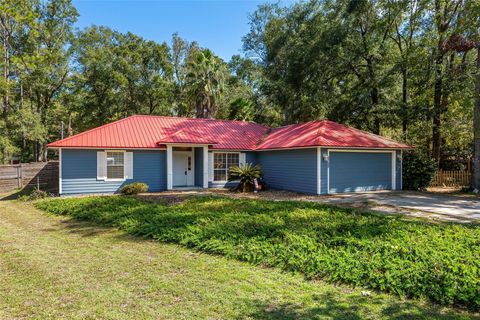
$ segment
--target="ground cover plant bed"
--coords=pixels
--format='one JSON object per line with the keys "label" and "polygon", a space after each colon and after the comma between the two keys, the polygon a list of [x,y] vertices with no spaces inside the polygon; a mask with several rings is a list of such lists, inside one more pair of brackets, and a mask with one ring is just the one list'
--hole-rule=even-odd
{"label": "ground cover plant bed", "polygon": [[138,198],[117,196],[42,200],[34,204],[39,208],[55,214],[72,216],[77,219],[93,221],[104,226],[115,226],[131,234],[179,244],[202,251],[222,255],[256,264],[278,267],[284,270],[299,272],[311,279],[320,278],[336,283],[341,282],[415,298],[422,297],[443,304],[461,305],[476,310],[480,309],[480,230],[478,226],[440,223],[358,212],[352,209],[340,208],[305,202],[287,201],[244,200],[212,196],[194,196],[177,203],[147,202]]}

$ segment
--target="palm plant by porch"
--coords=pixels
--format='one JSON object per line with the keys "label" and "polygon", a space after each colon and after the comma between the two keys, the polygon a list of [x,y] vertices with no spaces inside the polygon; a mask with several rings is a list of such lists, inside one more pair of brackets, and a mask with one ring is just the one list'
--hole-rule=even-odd
{"label": "palm plant by porch", "polygon": [[261,167],[258,165],[254,165],[251,163],[245,163],[238,166],[231,167],[229,170],[229,181],[240,181],[236,189],[242,192],[252,191],[254,187],[254,179],[257,178],[257,179],[261,177],[262,173]]}

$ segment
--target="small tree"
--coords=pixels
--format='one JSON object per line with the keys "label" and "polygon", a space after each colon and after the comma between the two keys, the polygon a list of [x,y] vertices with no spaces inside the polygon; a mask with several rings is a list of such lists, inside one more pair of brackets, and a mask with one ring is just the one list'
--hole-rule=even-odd
{"label": "small tree", "polygon": [[260,165],[254,165],[251,163],[247,163],[245,164],[241,164],[238,166],[231,167],[229,170],[229,181],[234,181],[239,180],[239,183],[235,190],[239,190],[242,192],[252,191],[254,187],[254,179],[261,177],[262,171]]}
{"label": "small tree", "polygon": [[436,171],[436,161],[420,151],[409,151],[404,153],[402,166],[403,170],[402,174],[403,180],[403,188],[407,190],[425,190],[431,182]]}

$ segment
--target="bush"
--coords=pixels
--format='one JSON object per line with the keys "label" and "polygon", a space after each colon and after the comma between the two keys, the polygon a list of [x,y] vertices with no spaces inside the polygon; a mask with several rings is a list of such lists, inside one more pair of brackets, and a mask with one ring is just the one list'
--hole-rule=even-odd
{"label": "bush", "polygon": [[315,203],[291,201],[246,200],[211,197],[192,197],[178,204],[148,203],[140,199],[131,197],[96,197],[64,199],[49,199],[34,203],[36,207],[56,214],[69,215],[77,219],[93,221],[100,225],[114,226],[134,235],[182,245],[209,253],[218,254],[256,264],[281,268],[288,271],[301,272],[308,278],[322,278],[333,283],[342,282],[411,297],[425,297],[440,303],[464,305],[480,310],[480,228],[470,225],[430,223],[401,217],[362,213],[353,209],[331,207]]}
{"label": "bush", "polygon": [[403,169],[402,175],[403,183],[403,188],[407,190],[425,190],[428,186],[432,180],[435,174],[436,170],[436,162],[424,153],[420,151],[408,151],[403,153],[403,161],[402,165]]}
{"label": "bush", "polygon": [[124,195],[134,195],[140,193],[147,192],[149,187],[148,186],[148,185],[144,183],[134,182],[136,183],[131,183],[124,186],[118,192]]}
{"label": "bush", "polygon": [[229,181],[234,181],[239,180],[239,185],[234,189],[244,192],[253,191],[254,187],[254,179],[261,177],[262,172],[260,166],[251,164],[252,163],[247,163],[232,167],[229,170]]}
{"label": "bush", "polygon": [[33,201],[46,198],[50,196],[47,192],[39,189],[30,189],[32,190],[27,190],[27,194],[25,194],[19,197],[18,200],[23,201]]}

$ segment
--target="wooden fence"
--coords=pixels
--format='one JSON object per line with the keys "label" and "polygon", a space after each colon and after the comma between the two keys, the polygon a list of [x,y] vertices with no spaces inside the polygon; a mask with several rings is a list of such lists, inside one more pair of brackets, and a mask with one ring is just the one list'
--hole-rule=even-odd
{"label": "wooden fence", "polygon": [[13,165],[0,165],[0,192],[7,192],[28,187],[40,187],[40,189],[51,192],[58,192],[58,161],[48,161],[50,162],[30,163],[25,163]]}
{"label": "wooden fence", "polygon": [[471,172],[466,170],[450,171],[439,170],[435,175],[431,183],[430,182],[430,187],[460,187],[469,186],[471,182]]}

